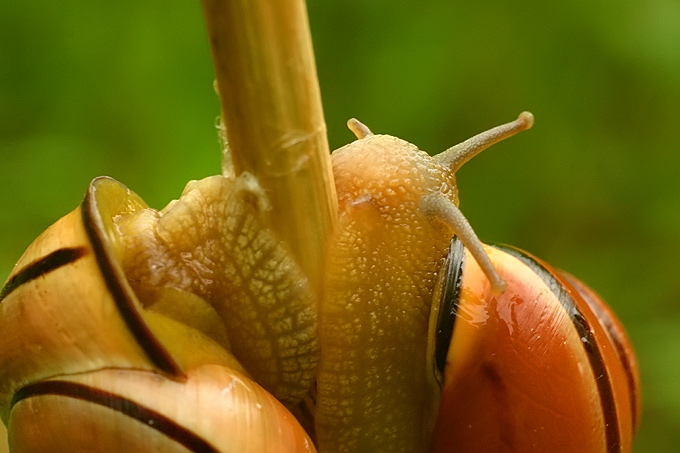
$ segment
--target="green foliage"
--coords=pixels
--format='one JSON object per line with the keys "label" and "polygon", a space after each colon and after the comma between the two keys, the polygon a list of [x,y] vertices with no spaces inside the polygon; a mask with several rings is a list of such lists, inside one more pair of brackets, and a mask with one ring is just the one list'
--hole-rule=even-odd
{"label": "green foliage", "polygon": [[[332,149],[353,139],[344,122],[354,115],[376,132],[397,135],[435,153],[480,131],[515,118],[521,110],[531,110],[537,118],[533,129],[494,147],[467,165],[458,177],[463,209],[483,241],[511,243],[577,275],[599,291],[622,318],[638,351],[643,380],[644,414],[636,451],[676,451],[680,438],[680,360],[680,281],[674,270],[680,250],[680,160],[677,149],[680,96],[680,55],[677,51],[680,5],[674,0],[612,2],[448,2],[443,0],[413,3],[397,8],[386,0],[363,2],[333,1],[308,4]],[[0,3],[0,280],[4,278],[27,245],[52,222],[79,204],[89,180],[100,174],[112,175],[136,191],[151,205],[158,208],[179,195],[185,182],[219,172],[220,159],[215,124],[219,106],[212,88],[212,68],[199,5],[194,2],[32,1]]]}

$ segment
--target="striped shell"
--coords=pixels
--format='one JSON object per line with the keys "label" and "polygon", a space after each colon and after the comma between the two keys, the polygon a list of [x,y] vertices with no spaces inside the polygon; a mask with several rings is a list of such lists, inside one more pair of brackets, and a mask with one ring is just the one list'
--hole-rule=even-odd
{"label": "striped shell", "polygon": [[493,295],[480,269],[458,240],[454,239],[440,276],[441,280],[435,297],[441,303],[433,313],[433,329],[431,333],[433,365],[443,382],[441,408],[434,439],[434,451],[452,451],[456,449],[468,452],[504,451],[533,452],[630,452],[633,433],[639,418],[639,379],[634,354],[621,325],[599,297],[579,281],[524,252],[505,246],[485,247],[495,266],[509,286],[502,295]]}
{"label": "striped shell", "polygon": [[83,204],[44,232],[22,256],[0,294],[0,317],[3,334],[0,339],[0,413],[8,428],[11,451],[164,451],[246,451],[307,452],[315,450],[309,437],[285,406],[256,383],[228,348],[225,324],[205,299],[170,288],[170,309],[154,310],[154,306],[145,306],[132,288],[122,264],[125,252],[115,219],[149,210],[142,200],[119,183],[106,177],[93,181]]}

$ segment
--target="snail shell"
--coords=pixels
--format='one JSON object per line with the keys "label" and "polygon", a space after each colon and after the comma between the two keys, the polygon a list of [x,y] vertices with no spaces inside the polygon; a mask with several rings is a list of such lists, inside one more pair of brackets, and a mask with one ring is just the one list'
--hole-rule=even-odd
{"label": "snail shell", "polygon": [[202,452],[211,453],[231,451],[256,452],[315,452],[312,442],[290,412],[277,400],[243,373],[226,366],[210,364],[191,368],[181,382],[146,371],[109,369],[45,380],[24,387],[15,395],[9,420],[10,444],[13,452],[70,452],[77,451],[100,452],[123,451]]}
{"label": "snail shell", "polygon": [[486,246],[486,250],[499,273],[509,286],[502,295],[494,295],[480,268],[458,240],[454,238],[441,273],[435,296],[430,333],[430,355],[435,372],[443,383],[440,411],[433,439],[433,451],[446,452],[456,450],[470,452],[502,451],[603,452],[627,452],[631,450],[632,436],[639,417],[639,381],[634,354],[622,326],[601,299],[580,282],[526,253],[513,248]]}
{"label": "snail shell", "polygon": [[[263,354],[248,358],[251,362],[269,354],[265,367],[254,367],[256,374],[264,368],[270,373],[258,377],[284,400],[299,401],[311,383],[316,359],[314,315],[304,296],[304,285],[294,280],[299,273],[289,266],[285,252],[268,237],[268,230],[257,224],[256,210],[233,179],[216,177],[191,184],[187,194],[162,215],[149,209],[139,197],[111,178],[99,178],[93,182],[82,205],[53,225],[32,244],[19,261],[0,294],[0,317],[4,334],[0,340],[0,412],[8,430],[13,451],[108,451],[119,450],[152,451],[314,451],[313,444],[292,414],[281,403],[256,383],[251,373],[233,356],[233,345],[250,338]],[[252,241],[238,247],[245,261],[249,248],[257,252],[265,278],[253,271],[248,281],[266,295],[279,285],[295,288],[284,293],[288,299],[274,316],[261,316],[254,322],[241,321],[242,331],[231,331],[219,312],[223,310],[243,319],[273,298],[257,298],[257,290],[249,291],[249,312],[241,312],[239,307],[224,308],[229,299],[212,304],[178,284],[159,285],[153,292],[146,284],[148,276],[130,264],[138,254],[174,256],[174,247],[160,248],[148,238],[158,234],[169,234],[175,248],[185,243],[157,222],[148,222],[149,215],[168,224],[183,223],[183,236],[193,232],[207,238],[241,244],[240,236],[225,238],[196,230],[204,226],[199,211],[224,213],[233,214],[211,223],[221,225],[225,222],[238,222],[240,231]],[[168,282],[181,275],[182,266],[174,266],[171,276],[159,269],[160,264],[148,259]],[[263,345],[258,327],[279,332]],[[217,204],[208,202],[224,191],[230,194]],[[287,269],[283,276],[265,272],[273,267]],[[192,210],[193,198],[209,201]],[[198,267],[199,260],[187,260],[189,266]],[[272,351],[274,346],[283,344],[290,348]],[[140,288],[138,295],[131,282]],[[122,445],[116,439],[128,439]]]}

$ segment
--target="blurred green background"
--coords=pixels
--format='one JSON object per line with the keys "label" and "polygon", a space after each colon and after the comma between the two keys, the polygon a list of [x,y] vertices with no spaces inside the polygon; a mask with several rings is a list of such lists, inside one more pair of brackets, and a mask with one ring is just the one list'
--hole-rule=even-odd
{"label": "blurred green background", "polygon": [[[671,452],[680,446],[680,264],[680,124],[680,1],[668,0],[609,2],[570,1],[542,2],[452,2],[443,0],[410,2],[337,0],[333,2],[314,0],[308,5],[332,149],[353,139],[344,122],[355,115],[375,131],[399,136],[435,153],[478,132],[515,118],[521,110],[531,110],[536,116],[535,128],[497,146],[475,159],[458,174],[463,210],[483,241],[515,244],[582,278],[605,297],[623,320],[639,355],[643,385],[644,411],[635,451]],[[199,2],[34,0],[21,2],[0,2],[0,281],[4,279],[24,249],[47,226],[78,205],[91,178],[104,173],[121,180],[158,209],[179,195],[186,181],[220,172],[215,124],[218,108],[207,42]]]}

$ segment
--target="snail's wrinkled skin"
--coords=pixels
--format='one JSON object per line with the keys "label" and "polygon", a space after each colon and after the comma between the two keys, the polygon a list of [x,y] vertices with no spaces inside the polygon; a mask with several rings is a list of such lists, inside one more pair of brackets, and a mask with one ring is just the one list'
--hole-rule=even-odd
{"label": "snail's wrinkled skin", "polygon": [[163,310],[166,304],[174,311],[182,302],[165,304],[178,290],[201,297],[208,302],[224,325],[228,342],[228,347],[261,384],[281,400],[293,405],[299,403],[313,383],[318,353],[316,337],[316,301],[303,274],[284,246],[260,220],[264,203],[251,175],[244,174],[237,178],[217,176],[190,183],[180,199],[160,212],[148,209],[114,219],[124,245],[123,265],[131,285],[151,309]]}
{"label": "snail's wrinkled skin", "polygon": [[[294,407],[313,381],[317,354],[315,310],[303,277],[269,229],[258,225],[258,206],[251,201],[252,191],[238,187],[239,179],[216,176],[189,185],[183,197],[161,213],[151,210],[140,198],[110,177],[94,180],[82,205],[49,228],[24,252],[0,295],[0,320],[4,334],[0,340],[0,408],[13,452],[52,451],[233,451],[314,452],[314,444],[295,418],[273,394]],[[215,273],[229,268],[219,259],[237,262],[242,279],[237,302],[231,303],[232,294],[218,293]],[[213,230],[205,216],[220,215],[237,226]],[[198,245],[189,255],[190,239]],[[249,345],[258,357],[247,356]],[[207,287],[213,299],[203,299]],[[246,344],[237,355],[236,345]]]}
{"label": "snail's wrinkled skin", "polygon": [[330,243],[328,254],[325,297],[320,313],[320,340],[323,353],[318,376],[317,433],[320,448],[335,451],[416,451],[424,442],[430,428],[424,425],[430,416],[436,395],[428,390],[426,370],[424,365],[428,317],[436,275],[453,233],[447,225],[432,218],[419,206],[427,195],[437,193],[454,203],[455,195],[453,174],[414,146],[393,137],[370,136],[333,152],[333,167],[339,199],[339,226]]}

